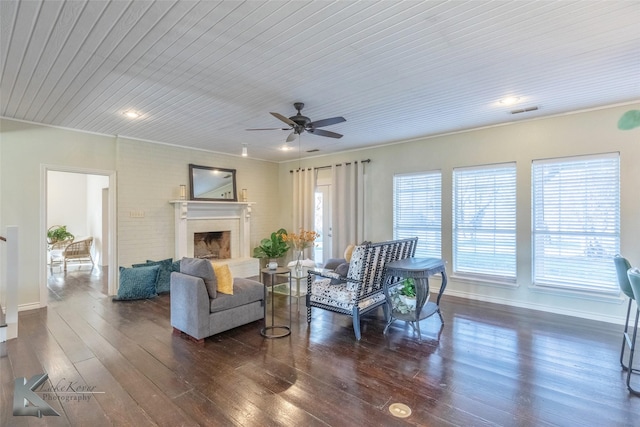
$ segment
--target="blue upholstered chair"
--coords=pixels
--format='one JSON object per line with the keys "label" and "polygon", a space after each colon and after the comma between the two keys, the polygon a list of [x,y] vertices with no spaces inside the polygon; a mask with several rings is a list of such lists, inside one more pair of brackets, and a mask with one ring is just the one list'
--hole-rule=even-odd
{"label": "blue upholstered chair", "polygon": [[639,373],[639,370],[633,368],[633,362],[638,326],[638,320],[640,313],[637,303],[640,299],[640,270],[636,268],[630,268],[627,273],[636,304],[636,314],[633,331],[631,335],[631,342],[629,354],[629,359],[627,373],[627,387],[630,392],[635,395],[640,396],[640,390],[631,387],[631,377],[633,373]]}
{"label": "blue upholstered chair", "polygon": [[621,351],[620,354],[620,363],[624,370],[628,369],[623,360],[624,358],[625,347],[630,346],[631,344],[631,339],[629,335],[629,322],[632,305],[635,298],[630,284],[629,278],[627,273],[631,266],[628,260],[620,255],[616,255],[614,258],[614,262],[616,270],[618,283],[621,292],[629,298],[625,323],[623,334]]}

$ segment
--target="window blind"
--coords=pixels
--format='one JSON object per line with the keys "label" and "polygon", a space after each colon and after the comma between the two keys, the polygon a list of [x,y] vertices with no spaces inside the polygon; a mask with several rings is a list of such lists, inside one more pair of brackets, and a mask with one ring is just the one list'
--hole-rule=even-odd
{"label": "window blind", "polygon": [[393,224],[394,239],[418,237],[418,244],[416,248],[416,257],[432,257],[441,258],[441,171],[413,174],[394,175]]}
{"label": "window blind", "polygon": [[460,273],[495,276],[511,280],[516,278],[516,163],[453,169],[453,256],[454,272]]}
{"label": "window blind", "polygon": [[549,286],[595,292],[618,293],[615,268],[611,258],[620,251],[620,200],[619,153],[593,156],[534,161],[532,167],[533,274],[534,285]]}

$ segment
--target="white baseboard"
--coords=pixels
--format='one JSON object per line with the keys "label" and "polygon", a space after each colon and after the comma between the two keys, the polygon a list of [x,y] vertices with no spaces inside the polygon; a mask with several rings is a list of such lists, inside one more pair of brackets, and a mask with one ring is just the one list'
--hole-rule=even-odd
{"label": "white baseboard", "polygon": [[19,312],[38,309],[42,308],[39,302],[36,302],[32,303],[22,304],[18,305],[18,312]]}
{"label": "white baseboard", "polygon": [[566,308],[561,309],[550,307],[544,305],[532,303],[520,302],[502,298],[491,297],[448,289],[444,294],[467,299],[493,303],[503,305],[528,309],[570,316],[616,324],[624,325],[624,317],[610,316]]}

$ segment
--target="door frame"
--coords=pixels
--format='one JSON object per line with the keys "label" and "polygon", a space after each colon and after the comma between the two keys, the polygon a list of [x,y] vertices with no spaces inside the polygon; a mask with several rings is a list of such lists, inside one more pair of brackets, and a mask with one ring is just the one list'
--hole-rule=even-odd
{"label": "door frame", "polygon": [[117,233],[116,212],[116,171],[55,165],[41,164],[40,179],[41,184],[40,193],[40,249],[40,272],[39,276],[40,284],[40,307],[46,307],[48,303],[47,272],[48,267],[47,262],[47,242],[46,238],[47,230],[47,216],[48,208],[47,204],[48,188],[48,172],[52,171],[105,176],[109,177],[108,200],[108,269],[108,295],[115,295],[117,290],[117,244],[116,239]]}

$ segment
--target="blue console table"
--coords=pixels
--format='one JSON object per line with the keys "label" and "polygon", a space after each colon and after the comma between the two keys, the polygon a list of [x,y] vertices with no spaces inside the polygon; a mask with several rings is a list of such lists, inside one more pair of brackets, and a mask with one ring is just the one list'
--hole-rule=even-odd
{"label": "blue console table", "polygon": [[[383,333],[386,333],[390,325],[396,320],[403,320],[409,322],[417,332],[421,342],[421,335],[419,322],[437,313],[442,323],[444,322],[440,309],[440,300],[447,284],[447,279],[444,260],[437,258],[408,258],[385,264],[384,276],[384,288],[389,314],[389,319]],[[397,304],[397,299],[395,298],[396,286],[400,279],[407,279],[414,278],[416,287],[416,305],[414,310],[407,310],[407,306]],[[435,302],[428,301],[430,294],[428,278],[436,274],[441,274],[442,282]]]}

